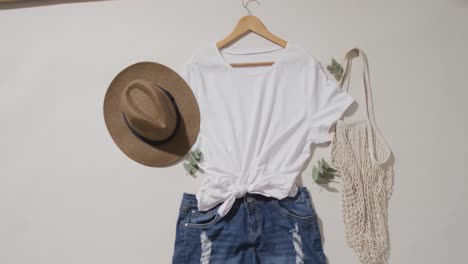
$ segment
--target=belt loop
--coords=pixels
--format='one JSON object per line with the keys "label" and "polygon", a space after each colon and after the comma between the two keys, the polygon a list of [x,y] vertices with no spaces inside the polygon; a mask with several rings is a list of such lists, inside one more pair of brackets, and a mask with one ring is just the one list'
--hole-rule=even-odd
{"label": "belt loop", "polygon": [[184,202],[183,201],[180,209],[181,213],[185,215],[188,210],[188,206],[187,203]]}
{"label": "belt loop", "polygon": [[190,207],[191,202],[190,201],[186,196],[185,194],[184,194],[182,199],[180,208],[180,212],[182,215],[186,215]]}

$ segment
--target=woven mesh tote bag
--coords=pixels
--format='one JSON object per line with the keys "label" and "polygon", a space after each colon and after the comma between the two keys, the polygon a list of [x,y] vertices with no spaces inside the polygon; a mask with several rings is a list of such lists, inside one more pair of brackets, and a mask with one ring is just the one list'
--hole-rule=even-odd
{"label": "woven mesh tote bag", "polygon": [[[332,163],[342,177],[342,197],[343,217],[347,243],[356,253],[362,263],[367,264],[378,264],[387,263],[389,244],[387,222],[387,214],[388,200],[391,194],[393,182],[393,156],[390,148],[376,124],[369,75],[369,68],[366,54],[361,49],[353,48],[345,56],[345,68],[344,73],[338,85],[347,92],[349,91],[349,82],[353,59],[360,57],[363,64],[362,69],[363,85],[365,94],[366,118],[357,122],[348,123],[343,120],[337,121],[331,147],[331,159]],[[344,88],[345,81],[348,85]]]}

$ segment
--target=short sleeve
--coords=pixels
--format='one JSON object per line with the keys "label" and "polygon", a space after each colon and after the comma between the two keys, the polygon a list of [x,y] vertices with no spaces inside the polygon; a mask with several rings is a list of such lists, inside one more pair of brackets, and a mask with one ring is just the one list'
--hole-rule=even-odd
{"label": "short sleeve", "polygon": [[180,75],[182,78],[188,85],[192,91],[200,107],[200,97],[198,89],[199,82],[197,78],[198,75],[194,64],[193,62],[194,58],[193,56],[183,63],[183,67],[181,73],[180,71]]}
{"label": "short sleeve", "polygon": [[[182,71],[180,72],[180,76],[184,79],[189,86],[191,86],[191,83],[192,83],[191,78],[193,74],[192,71],[193,66],[192,63],[193,57],[191,57],[191,58],[184,62],[183,65]],[[192,89],[193,91],[193,88],[191,87]]]}
{"label": "short sleeve", "polygon": [[313,58],[311,78],[313,78],[311,83],[313,87],[309,87],[310,91],[308,103],[309,109],[310,140],[317,144],[327,142],[331,140],[331,128],[334,123],[341,118],[344,113],[354,101],[354,99],[340,88],[336,83],[328,78],[319,62]]}
{"label": "short sleeve", "polygon": [[[201,102],[201,100],[197,87],[198,82],[196,77],[197,75],[196,68],[193,62],[194,58],[193,56],[186,60],[183,64],[182,70],[178,73],[182,78],[188,85],[192,92],[197,102],[199,108],[200,114],[200,119],[202,122],[203,118],[203,106]],[[195,141],[190,150],[193,151],[197,149],[200,149],[200,145],[202,130],[202,126],[200,123],[200,132],[199,132]]]}

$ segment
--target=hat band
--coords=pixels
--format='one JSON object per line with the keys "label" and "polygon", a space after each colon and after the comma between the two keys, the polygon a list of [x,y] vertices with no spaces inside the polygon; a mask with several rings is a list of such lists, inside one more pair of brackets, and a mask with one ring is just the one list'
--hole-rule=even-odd
{"label": "hat band", "polygon": [[180,113],[174,98],[170,93],[159,85],[155,83],[170,99],[170,100],[174,107],[176,112],[176,125],[171,135],[166,138],[162,140],[152,140],[147,138],[140,134],[134,129],[132,128],[125,115],[126,114],[122,112],[125,123],[134,136],[135,136],[142,141],[150,145],[156,146],[164,144],[170,141],[176,134],[180,125]]}

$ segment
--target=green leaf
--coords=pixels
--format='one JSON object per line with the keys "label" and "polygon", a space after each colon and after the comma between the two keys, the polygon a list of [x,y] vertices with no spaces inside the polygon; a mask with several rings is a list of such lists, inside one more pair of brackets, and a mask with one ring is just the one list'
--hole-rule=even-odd
{"label": "green leaf", "polygon": [[326,167],[330,167],[328,163],[323,159],[325,158],[321,158],[320,161],[322,166]]}
{"label": "green leaf", "polygon": [[326,184],[331,180],[329,179],[323,176],[323,175],[319,173],[319,169],[318,168],[314,166],[312,170],[312,177],[314,181],[318,184]]}
{"label": "green leaf", "polygon": [[327,70],[334,76],[337,81],[340,81],[343,75],[343,71],[344,72],[343,68],[338,61],[334,58],[332,58],[332,60],[331,65],[329,65],[327,66]]}
{"label": "green leaf", "polygon": [[189,172],[189,171],[193,169],[193,165],[190,163],[183,163],[183,166],[185,170]]}
{"label": "green leaf", "polygon": [[318,178],[316,181],[316,183],[321,184],[328,184],[329,182],[330,181],[324,178]]}
{"label": "green leaf", "polygon": [[190,153],[194,158],[198,163],[201,160],[202,156],[202,154],[200,150],[198,149],[194,150],[196,151],[191,151]]}
{"label": "green leaf", "polygon": [[335,58],[332,58],[332,65],[335,66],[339,65]]}
{"label": "green leaf", "polygon": [[319,175],[317,167],[313,166],[312,173],[312,177],[314,181],[317,181],[319,177]]}
{"label": "green leaf", "polygon": [[323,168],[322,165],[321,167],[319,163],[318,170],[318,174],[321,174],[319,175],[323,174]]}
{"label": "green leaf", "polygon": [[198,153],[194,151],[190,151],[189,154],[190,156],[196,159],[198,158]]}
{"label": "green leaf", "polygon": [[186,156],[186,161],[188,162],[183,163],[183,166],[186,171],[193,176],[200,168],[198,164],[202,160],[203,156],[201,151],[198,149],[194,149],[196,150],[191,151],[190,150]]}
{"label": "green leaf", "polygon": [[331,171],[336,172],[336,170],[328,163],[324,160],[322,158],[322,163],[324,167],[325,167],[327,171]]}
{"label": "green leaf", "polygon": [[317,166],[313,166],[312,173],[312,177],[314,181],[318,184],[327,184],[331,182],[336,182],[335,179],[337,170],[330,166],[330,165],[324,158],[320,158],[317,162]]}
{"label": "green leaf", "polygon": [[192,165],[194,164],[188,163],[184,163],[183,165],[186,171],[193,176],[198,170],[198,166],[196,167]]}
{"label": "green leaf", "polygon": [[203,159],[203,154],[199,149],[197,153],[197,154],[199,158],[198,160],[200,163]]}
{"label": "green leaf", "polygon": [[322,174],[323,177],[330,179],[334,178],[334,174],[329,172],[324,171]]}
{"label": "green leaf", "polygon": [[193,156],[189,155],[188,157],[188,161],[193,165],[197,164],[198,162],[197,161]]}
{"label": "green leaf", "polygon": [[191,157],[195,160],[199,159],[198,158],[198,154],[196,152],[192,151],[189,152],[190,157]]}
{"label": "green leaf", "polygon": [[329,176],[333,176],[334,173],[329,171],[328,172],[326,168],[322,168],[322,175]]}
{"label": "green leaf", "polygon": [[327,167],[329,168],[325,168],[326,172],[332,173],[336,173],[338,171],[331,167]]}

